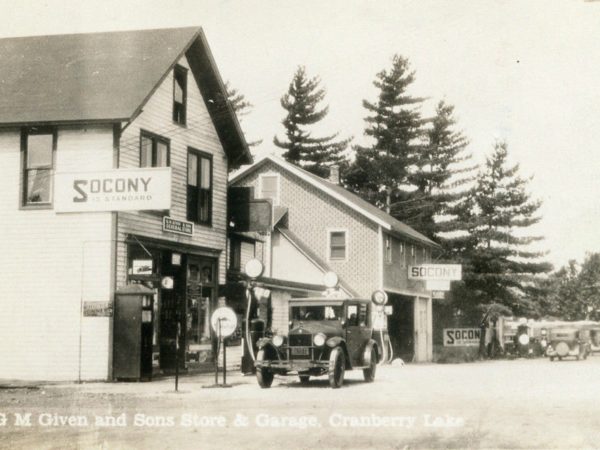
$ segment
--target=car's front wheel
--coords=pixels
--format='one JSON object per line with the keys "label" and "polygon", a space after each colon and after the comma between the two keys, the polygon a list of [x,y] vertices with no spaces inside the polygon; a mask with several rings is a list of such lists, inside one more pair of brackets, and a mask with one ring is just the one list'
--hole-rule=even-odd
{"label": "car's front wheel", "polygon": [[345,364],[345,359],[343,351],[341,347],[335,347],[331,352],[329,360],[329,371],[328,371],[330,387],[335,388],[340,388],[343,384],[344,380]]}
{"label": "car's front wheel", "polygon": [[307,385],[309,383],[310,377],[309,375],[300,375],[299,377],[301,385]]}
{"label": "car's front wheel", "polygon": [[371,354],[370,363],[368,368],[363,369],[363,375],[366,382],[374,382],[377,366],[378,354],[374,351],[376,350],[372,350],[373,353]]}
{"label": "car's front wheel", "polygon": [[[257,380],[261,388],[270,388],[273,382],[274,378],[274,374],[267,368],[261,367],[263,368],[257,368],[256,372]],[[265,361],[266,357],[264,349],[258,351],[257,357],[257,361]]]}

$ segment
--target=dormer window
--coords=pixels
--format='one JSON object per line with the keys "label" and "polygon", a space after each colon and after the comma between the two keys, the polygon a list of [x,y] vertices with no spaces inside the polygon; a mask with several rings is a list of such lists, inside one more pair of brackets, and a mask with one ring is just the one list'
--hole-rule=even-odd
{"label": "dormer window", "polygon": [[175,66],[174,71],[173,107],[173,121],[184,126],[186,123],[187,90],[187,69],[181,66]]}

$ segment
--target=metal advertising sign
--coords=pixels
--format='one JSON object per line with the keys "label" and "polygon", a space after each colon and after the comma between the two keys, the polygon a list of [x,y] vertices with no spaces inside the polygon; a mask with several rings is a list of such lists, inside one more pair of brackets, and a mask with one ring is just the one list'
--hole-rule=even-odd
{"label": "metal advertising sign", "polygon": [[167,167],[159,168],[119,169],[104,171],[69,173],[57,173],[55,183],[55,211],[64,213],[75,212],[123,211],[142,210],[168,210],[171,206],[171,168]]}
{"label": "metal advertising sign", "polygon": [[480,328],[445,328],[443,331],[444,346],[478,346],[480,342],[481,332]]}
{"label": "metal advertising sign", "polygon": [[167,216],[163,217],[163,231],[190,236],[194,235],[193,234],[193,223],[191,222],[177,220]]}
{"label": "metal advertising sign", "polygon": [[112,305],[111,301],[83,301],[83,313],[84,317],[111,317],[113,312]]}
{"label": "metal advertising sign", "polygon": [[440,290],[433,290],[432,293],[432,298],[435,299],[444,299],[445,297],[445,292]]}
{"label": "metal advertising sign", "polygon": [[421,264],[423,265],[409,266],[408,273],[408,278],[415,280],[439,280],[454,281],[462,279],[462,266],[459,264]]}
{"label": "metal advertising sign", "polygon": [[427,290],[436,291],[449,291],[450,289],[450,281],[446,280],[426,280],[425,282],[426,288]]}
{"label": "metal advertising sign", "polygon": [[211,323],[212,327],[216,334],[218,338],[223,337],[227,337],[231,335],[235,332],[237,325],[237,316],[234,311],[234,310],[228,307],[218,307],[213,313],[211,317]]}

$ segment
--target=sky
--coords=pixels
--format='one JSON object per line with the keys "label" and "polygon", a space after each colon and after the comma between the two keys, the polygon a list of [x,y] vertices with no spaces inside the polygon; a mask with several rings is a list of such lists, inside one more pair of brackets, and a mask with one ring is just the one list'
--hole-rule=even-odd
{"label": "sky", "polygon": [[600,2],[580,0],[530,0],[526,1],[468,0],[439,1],[419,0],[314,1],[252,0],[179,0],[157,1],[120,0],[84,1],[0,0],[0,37],[190,26],[202,26],[223,79],[227,80],[255,105],[251,113],[241,119],[249,140],[264,139],[256,154],[275,152],[272,137],[283,132],[281,121],[285,112],[278,103],[298,65],[304,65],[309,75],[319,75],[326,90],[329,113],[318,131],[354,137],[355,143],[365,143],[363,99],[374,100],[377,92],[372,83],[378,72],[389,67],[395,52],[408,58],[417,75],[409,93],[427,98],[422,110],[425,115],[432,114],[435,104],[442,99],[454,106],[458,124],[470,141],[469,150],[478,162],[483,162],[496,140],[506,140],[512,162],[520,164],[522,176],[531,177],[530,190],[533,197],[542,200],[542,220],[532,232],[546,237],[540,247],[549,251],[547,258],[558,267],[573,259],[582,261],[586,253],[600,251],[600,125]]}

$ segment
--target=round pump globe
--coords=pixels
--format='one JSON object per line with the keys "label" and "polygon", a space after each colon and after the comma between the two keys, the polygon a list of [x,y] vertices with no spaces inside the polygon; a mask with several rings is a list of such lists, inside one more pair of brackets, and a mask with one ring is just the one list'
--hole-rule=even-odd
{"label": "round pump globe", "polygon": [[258,278],[262,273],[264,269],[263,264],[257,259],[250,259],[245,265],[244,271],[247,276],[253,279]]}
{"label": "round pump globe", "polygon": [[529,340],[529,336],[525,334],[521,334],[518,339],[518,340],[520,344],[525,346],[525,345],[529,344],[530,338]]}
{"label": "round pump globe", "polygon": [[339,280],[337,274],[333,272],[329,272],[325,273],[323,278],[323,282],[326,287],[330,289],[337,287]]}
{"label": "round pump globe", "polygon": [[387,295],[384,291],[378,290],[374,292],[373,291],[372,298],[371,296],[373,302],[377,305],[384,305],[386,304],[388,300],[388,296]]}

